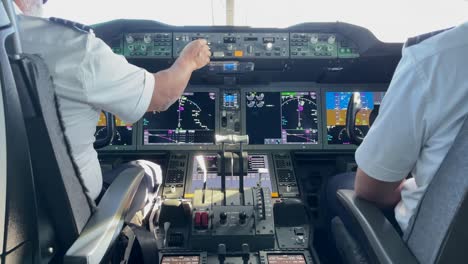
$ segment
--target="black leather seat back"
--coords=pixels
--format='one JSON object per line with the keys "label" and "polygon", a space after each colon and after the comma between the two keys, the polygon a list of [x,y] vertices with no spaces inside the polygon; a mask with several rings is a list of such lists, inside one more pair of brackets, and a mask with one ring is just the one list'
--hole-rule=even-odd
{"label": "black leather seat back", "polygon": [[465,118],[464,123],[450,150],[444,160],[428,187],[424,196],[420,203],[417,211],[405,233],[404,238],[407,242],[408,246],[416,257],[422,263],[459,263],[468,261],[468,250],[465,249],[468,244],[468,118]]}
{"label": "black leather seat back", "polygon": [[57,106],[52,79],[44,62],[37,55],[22,55],[21,59],[12,62],[13,70],[23,110],[24,117],[30,148],[30,152],[34,177],[37,185],[36,189],[40,197],[44,201],[45,207],[54,226],[57,239],[63,251],[67,250],[77,238],[90,217],[95,207],[94,202],[89,196],[78,174],[78,170],[71,157],[68,141],[64,134],[59,112],[57,110]]}
{"label": "black leather seat back", "polygon": [[38,257],[36,214],[37,208],[35,202],[35,195],[29,154],[27,137],[20,103],[7,53],[6,43],[11,41],[15,30],[6,13],[5,6],[0,1],[0,263],[33,263]]}

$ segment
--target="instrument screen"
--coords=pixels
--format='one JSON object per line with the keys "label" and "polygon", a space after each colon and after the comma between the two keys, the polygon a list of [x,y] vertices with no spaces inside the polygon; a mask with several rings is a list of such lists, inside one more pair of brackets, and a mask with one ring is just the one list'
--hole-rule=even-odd
{"label": "instrument screen", "polygon": [[[201,157],[194,156],[193,166],[192,185],[190,189],[190,193],[194,193],[198,189],[203,189],[206,176],[206,185],[208,189],[221,189],[221,177],[218,173],[218,155],[205,155]],[[244,188],[251,188],[259,185],[263,187],[268,188],[272,191],[271,180],[267,155],[260,155],[249,155],[248,160],[248,172],[246,176],[244,176]],[[226,175],[226,189],[234,189],[239,188],[239,175]]]}
{"label": "instrument screen", "polygon": [[216,94],[212,92],[186,92],[169,109],[163,112],[150,112],[145,114],[143,118],[143,145],[172,144],[214,144],[215,132],[215,116]]}
{"label": "instrument screen", "polygon": [[277,144],[318,144],[319,140],[318,125],[317,96],[316,92],[246,92],[246,129],[250,139],[250,144],[260,144],[264,145]]}
{"label": "instrument screen", "polygon": [[[352,97],[353,92],[326,92],[326,108],[327,130],[327,140],[329,145],[347,145],[351,144],[346,132],[346,118],[347,108],[351,95]],[[362,108],[357,115],[355,128],[357,135],[364,137],[367,133],[369,129],[369,118],[376,105],[380,105],[381,102],[386,92],[369,92],[365,91],[360,93],[361,95]]]}
{"label": "instrument screen", "polygon": [[196,256],[163,256],[161,263],[162,264],[196,264],[200,263],[200,256],[194,255]]}
{"label": "instrument screen", "polygon": [[305,261],[304,255],[300,254],[287,255],[273,254],[269,254],[268,257],[268,263],[271,264],[306,264],[306,259]]}
{"label": "instrument screen", "polygon": [[[109,145],[120,146],[127,146],[132,145],[133,137],[133,124],[126,123],[119,118],[115,116],[116,126],[116,133],[113,140]],[[101,113],[96,127],[96,131],[95,136],[96,140],[103,138],[107,135],[106,121],[105,114]]]}

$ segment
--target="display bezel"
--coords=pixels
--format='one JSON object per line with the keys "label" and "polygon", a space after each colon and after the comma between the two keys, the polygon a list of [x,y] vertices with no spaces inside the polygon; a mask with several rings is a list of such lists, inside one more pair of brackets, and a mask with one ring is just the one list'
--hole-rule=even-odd
{"label": "display bezel", "polygon": [[245,150],[298,150],[321,149],[323,145],[321,132],[323,134],[322,123],[323,125],[321,113],[322,103],[321,88],[315,83],[274,83],[276,84],[267,85],[247,86],[240,90],[241,100],[242,134],[245,135],[247,131],[246,112],[246,99],[245,95],[249,92],[315,92],[317,96],[318,130],[318,144],[295,144],[273,145],[250,144],[245,146]]}
{"label": "display bezel", "polygon": [[159,254],[159,262],[157,263],[162,263],[163,258],[166,257],[179,257],[181,256],[186,257],[195,256],[199,256],[199,264],[206,264],[207,262],[207,253],[205,252],[180,252],[174,251],[176,252],[164,252]]}
{"label": "display bezel", "polygon": [[327,124],[326,93],[329,92],[386,92],[389,85],[380,83],[378,84],[327,84],[321,86],[321,101],[323,106],[321,115],[322,117],[322,135],[323,149],[336,150],[355,150],[358,146],[353,144],[345,145],[332,144],[328,144],[328,137]]}
{"label": "display bezel", "polygon": [[261,251],[259,252],[260,258],[261,259],[265,260],[265,263],[269,264],[268,260],[269,261],[268,257],[272,255],[301,255],[304,257],[306,264],[309,264],[314,263],[315,258],[317,258],[315,254],[314,253],[314,258],[313,260],[312,255],[309,251],[305,250],[298,249],[296,250],[291,250],[283,251],[279,250],[267,251]]}
{"label": "display bezel", "polygon": [[[210,150],[218,150],[219,146],[214,143],[212,144],[168,144],[146,145],[143,144],[143,116],[138,122],[138,129],[139,127],[137,138],[137,149],[140,150],[195,150],[203,150],[201,151]],[[215,92],[215,106],[214,110],[215,118],[215,135],[219,130],[219,113],[218,108],[220,97],[220,89],[216,87],[199,86],[191,85],[186,88],[184,92]]]}

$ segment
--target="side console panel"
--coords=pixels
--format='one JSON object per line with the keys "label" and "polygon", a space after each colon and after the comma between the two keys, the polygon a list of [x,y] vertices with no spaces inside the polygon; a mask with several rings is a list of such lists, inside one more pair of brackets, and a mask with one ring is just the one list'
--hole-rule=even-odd
{"label": "side console panel", "polygon": [[277,183],[279,196],[284,198],[291,197],[299,197],[300,195],[298,185],[294,171],[293,164],[289,153],[284,152],[282,153],[273,153],[272,156],[275,169]]}
{"label": "side console panel", "polygon": [[184,188],[185,176],[187,171],[188,163],[188,154],[178,154],[174,153],[171,154],[165,179],[164,181],[163,198],[171,199],[175,199],[182,198],[184,193]]}

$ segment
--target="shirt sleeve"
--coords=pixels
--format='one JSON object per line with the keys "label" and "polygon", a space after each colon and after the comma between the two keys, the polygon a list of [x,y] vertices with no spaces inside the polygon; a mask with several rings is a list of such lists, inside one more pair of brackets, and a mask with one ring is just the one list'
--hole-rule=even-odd
{"label": "shirt sleeve", "polygon": [[425,115],[429,99],[427,95],[427,81],[422,72],[414,61],[411,53],[405,52],[395,72],[394,76],[380,107],[379,114],[362,143],[356,152],[355,158],[359,168],[371,177],[386,182],[395,182],[404,179],[413,169],[418,159],[419,155],[428,133],[427,124],[431,123],[430,119],[432,115]]}
{"label": "shirt sleeve", "polygon": [[148,109],[154,89],[154,76],[145,70],[127,62],[124,57],[116,54],[101,39],[97,38],[90,34],[88,40],[86,50],[86,54],[81,67],[83,81],[85,88],[87,103],[99,109],[113,113],[126,122],[133,123],[139,120]]}

